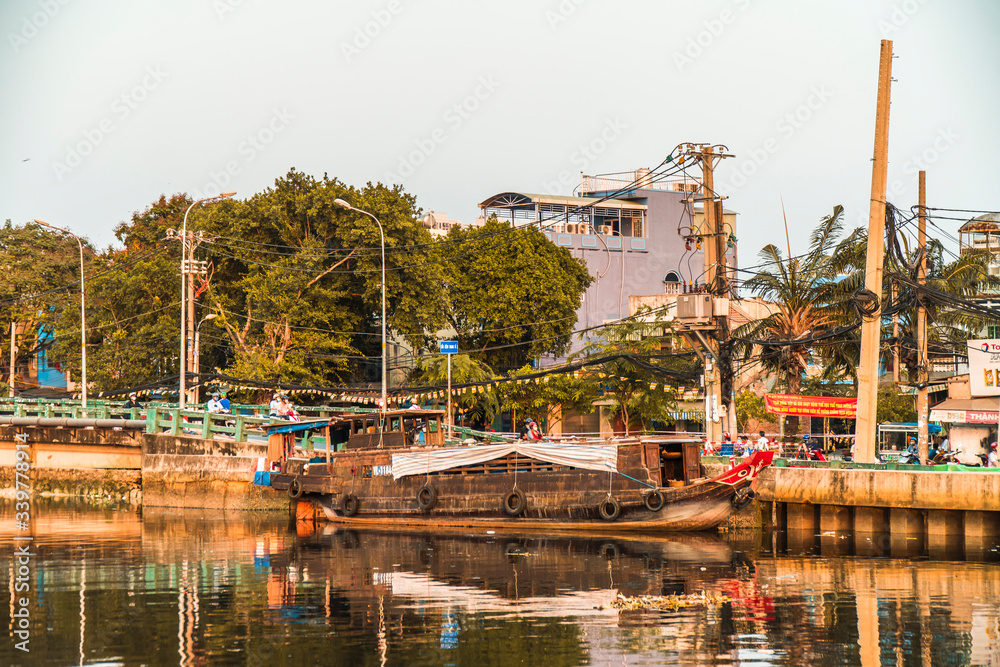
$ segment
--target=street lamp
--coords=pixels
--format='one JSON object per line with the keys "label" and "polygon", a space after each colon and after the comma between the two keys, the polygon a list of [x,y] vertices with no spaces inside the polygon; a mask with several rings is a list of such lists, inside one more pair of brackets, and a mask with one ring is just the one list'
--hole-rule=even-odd
{"label": "street lamp", "polygon": [[[200,386],[200,326],[206,321],[214,319],[218,316],[216,313],[209,313],[199,322],[195,330],[194,344],[193,369],[196,383]],[[195,402],[198,402],[198,389],[196,386],[195,391]]]}
{"label": "street lamp", "polygon": [[372,218],[378,226],[380,233],[382,268],[381,293],[381,353],[382,373],[381,396],[381,412],[385,413],[387,409],[387,368],[386,353],[387,349],[386,342],[386,270],[384,233],[383,226],[376,216],[368,212],[354,207],[344,200],[339,198],[334,200],[334,204],[353,211],[364,214]]}
{"label": "street lamp", "polygon": [[186,233],[188,213],[196,205],[203,202],[227,198],[236,195],[235,191],[228,191],[215,196],[203,198],[195,201],[187,208],[183,219],[181,265],[181,300],[179,386],[179,407],[182,411],[186,405],[186,387],[187,353],[191,343],[186,334],[186,288],[187,276],[190,272],[187,254],[188,246],[187,231]]}
{"label": "street lamp", "polygon": [[79,246],[80,260],[81,290],[81,375],[82,392],[81,399],[83,409],[86,410],[87,406],[87,374],[86,351],[85,298],[85,282],[83,249],[81,240],[77,235],[66,229],[52,225],[39,219],[34,219],[36,223],[51,229],[65,233],[75,238]]}

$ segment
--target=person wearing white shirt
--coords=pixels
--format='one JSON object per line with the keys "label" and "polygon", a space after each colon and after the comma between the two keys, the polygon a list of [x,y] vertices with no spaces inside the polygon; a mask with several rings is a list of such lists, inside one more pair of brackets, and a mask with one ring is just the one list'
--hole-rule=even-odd
{"label": "person wearing white shirt", "polygon": [[206,409],[209,413],[220,414],[224,412],[225,408],[221,402],[219,393],[213,393],[210,401],[206,405]]}
{"label": "person wearing white shirt", "polygon": [[765,433],[762,429],[759,433],[759,438],[756,444],[757,450],[762,451],[767,450],[769,446],[769,442],[765,435]]}
{"label": "person wearing white shirt", "polygon": [[273,417],[277,417],[281,406],[280,395],[276,393],[270,402],[269,407],[269,416]]}

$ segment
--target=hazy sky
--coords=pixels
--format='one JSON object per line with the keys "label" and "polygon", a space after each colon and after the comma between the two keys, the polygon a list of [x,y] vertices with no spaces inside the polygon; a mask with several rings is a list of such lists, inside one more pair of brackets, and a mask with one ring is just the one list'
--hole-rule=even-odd
{"label": "hazy sky", "polygon": [[468,222],[476,218],[480,201],[501,191],[571,193],[580,175],[654,167],[681,141],[725,143],[736,157],[720,163],[716,189],[731,196],[725,206],[740,213],[740,264],[750,265],[764,243],[784,244],[780,197],[787,208],[793,253],[806,249],[809,229],[838,202],[846,207],[850,227],[867,221],[880,38],[894,40],[889,182],[889,200],[904,209],[916,203],[917,170],[928,170],[929,206],[998,210],[1000,3],[983,0],[811,1],[728,0],[720,2],[561,0],[450,1],[244,0],[5,0],[0,4],[3,149],[0,170],[0,217],[20,224],[37,217],[84,234],[101,247],[113,242],[112,227],[163,195],[235,189],[242,198],[265,189],[292,167],[319,177],[325,172],[355,186],[379,180],[401,182],[422,207]]}

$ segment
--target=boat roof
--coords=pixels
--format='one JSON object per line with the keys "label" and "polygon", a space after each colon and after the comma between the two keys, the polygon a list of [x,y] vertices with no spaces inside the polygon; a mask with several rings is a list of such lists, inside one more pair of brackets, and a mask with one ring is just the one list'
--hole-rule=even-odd
{"label": "boat roof", "polygon": [[[273,424],[266,427],[267,433],[296,433],[311,430],[321,429],[357,419],[367,419],[378,418],[381,413],[375,412],[358,413],[353,411],[343,413],[337,413],[325,419]],[[445,412],[438,410],[412,409],[403,409],[401,410],[391,410],[384,413],[386,417],[425,418],[443,418]]]}

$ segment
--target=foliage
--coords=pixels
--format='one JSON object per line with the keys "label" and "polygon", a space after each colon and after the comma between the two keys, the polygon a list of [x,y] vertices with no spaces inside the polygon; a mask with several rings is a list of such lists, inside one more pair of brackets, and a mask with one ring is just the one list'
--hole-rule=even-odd
{"label": "foliage", "polygon": [[914,399],[913,395],[903,395],[898,392],[895,387],[880,387],[878,393],[878,402],[876,419],[877,423],[912,423],[917,421]]}
{"label": "foliage", "polygon": [[214,275],[205,300],[218,315],[233,357],[227,370],[238,377],[267,381],[294,382],[319,385],[361,380],[378,381],[381,371],[382,240],[378,224],[368,216],[335,205],[338,197],[375,216],[384,228],[387,332],[401,337],[416,350],[428,346],[431,333],[443,324],[444,299],[440,286],[439,270],[430,254],[431,236],[416,219],[418,211],[413,197],[396,188],[370,184],[359,190],[324,176],[321,181],[292,170],[269,189],[242,202],[225,202],[213,213],[203,213],[194,224],[207,232],[206,255],[213,258]]}
{"label": "foliage", "polygon": [[689,379],[697,376],[691,354],[679,354],[671,352],[676,347],[670,324],[662,319],[662,313],[657,313],[654,319],[646,308],[633,317],[603,329],[603,338],[587,346],[571,360],[590,357],[607,358],[603,363],[588,370],[588,376],[600,384],[605,397],[612,400],[611,415],[622,423],[626,436],[634,430],[647,431],[653,421],[673,423],[669,413],[676,408],[675,393],[662,390],[664,383],[680,378]]}
{"label": "foliage", "polygon": [[479,350],[477,356],[493,368],[502,372],[522,367],[531,359],[546,354],[563,355],[569,345],[584,291],[593,282],[583,261],[573,257],[567,249],[556,246],[534,227],[514,228],[492,216],[483,227],[470,229],[453,227],[438,249],[443,259],[444,286],[449,298],[447,320],[456,333],[462,349]]}
{"label": "foliage", "polygon": [[743,390],[735,396],[737,424],[739,432],[753,432],[757,430],[759,423],[769,419],[769,414],[766,410],[764,396],[759,396],[748,390]]}
{"label": "foliage", "polygon": [[[2,328],[3,335],[9,342],[10,323],[15,322],[16,367],[22,366],[45,345],[59,346],[68,352],[61,357],[49,356],[50,361],[69,362],[66,367],[78,371],[80,364],[80,265],[79,246],[74,238],[33,223],[17,226],[8,219],[0,233],[0,262],[6,278],[0,288],[0,319],[6,326]],[[92,249],[84,240],[84,272],[90,272]],[[39,331],[42,326],[54,334],[55,342],[39,343]],[[3,381],[10,375],[9,355],[1,355],[0,367],[4,368]],[[67,326],[58,329],[54,326],[65,312]]]}
{"label": "foliage", "polygon": [[[516,414],[526,417],[533,417],[542,424],[546,433],[569,413],[588,414],[594,410],[593,403],[600,391],[595,378],[577,374],[552,374],[533,380],[506,382],[500,385],[498,389],[505,408],[514,410]],[[516,378],[537,373],[536,369],[526,366],[508,374],[508,378]]]}
{"label": "foliage", "polygon": [[[453,401],[465,412],[465,416],[471,421],[483,425],[491,424],[499,411],[499,403],[497,395],[492,391],[485,390],[481,392],[462,392]],[[466,354],[453,354],[451,374],[453,384],[466,384],[486,382],[493,379],[493,372],[488,366]],[[427,355],[420,360],[417,370],[411,375],[410,381],[420,385],[447,386],[447,355]]]}

